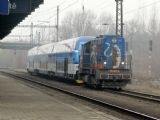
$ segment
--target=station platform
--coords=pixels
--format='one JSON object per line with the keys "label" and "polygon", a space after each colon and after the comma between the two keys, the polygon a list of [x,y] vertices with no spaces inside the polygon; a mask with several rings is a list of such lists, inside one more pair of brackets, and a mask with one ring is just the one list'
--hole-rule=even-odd
{"label": "station platform", "polygon": [[[18,81],[13,78],[7,77],[0,73],[0,120],[121,120],[103,112],[100,112],[92,108],[81,103],[74,103],[76,102],[74,99],[72,103],[72,101],[64,95],[60,93],[58,94],[57,90],[54,96],[52,96],[41,91],[35,88],[22,83]],[[60,96],[61,97],[56,97],[56,96]]]}

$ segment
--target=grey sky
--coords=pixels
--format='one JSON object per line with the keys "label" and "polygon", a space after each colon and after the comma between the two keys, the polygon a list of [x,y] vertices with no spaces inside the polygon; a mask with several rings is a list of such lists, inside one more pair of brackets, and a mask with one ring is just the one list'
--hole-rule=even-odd
{"label": "grey sky", "polygon": [[[38,21],[38,19],[49,21],[54,24],[54,23],[56,16],[56,6],[59,5],[60,5],[60,11],[62,11],[60,14],[60,18],[64,18],[62,17],[67,13],[65,12],[74,11],[78,11],[82,10],[82,5],[84,5],[86,11],[87,10],[92,10],[95,14],[99,14],[105,12],[112,14],[115,16],[115,0],[45,0],[45,2],[43,6],[42,4],[40,8],[36,10],[36,12],[32,14],[28,19],[27,17],[26,23],[30,21]],[[124,18],[125,20],[130,19],[138,12],[140,12],[144,10],[148,13],[150,12],[154,5],[155,6],[160,6],[160,0],[124,0],[124,14],[125,14]],[[144,6],[146,6],[145,8],[141,9],[140,8]],[[152,3],[156,2],[153,5]],[[147,6],[147,5],[149,5],[151,6]],[[150,5],[151,3],[152,5]],[[68,7],[69,6],[71,7]],[[68,9],[65,9],[66,8]]]}
{"label": "grey sky", "polygon": [[[115,0],[44,0],[44,4],[39,7],[41,8],[37,9],[36,10],[36,11],[30,15],[24,20],[19,24],[25,24],[23,25],[29,24],[32,22],[35,24],[49,24],[44,22],[45,21],[48,21],[50,24],[55,25],[56,21],[56,9],[57,5],[60,5],[60,20],[65,16],[67,12],[72,11],[72,12],[77,11],[81,11],[82,9],[82,5],[84,5],[85,10],[90,10],[94,12],[94,13],[98,15],[104,12],[109,13],[115,17],[115,11],[116,5]],[[153,7],[156,7],[158,9],[160,6],[160,0],[124,0],[124,19],[125,21],[136,17],[137,15],[137,13],[145,13],[145,18],[148,19],[150,18],[150,14],[152,13],[153,9]],[[12,32],[12,34],[17,34],[18,29],[15,28]],[[160,14],[159,12],[158,14]],[[42,20],[43,22],[41,22]],[[23,32],[22,33],[23,35]]]}

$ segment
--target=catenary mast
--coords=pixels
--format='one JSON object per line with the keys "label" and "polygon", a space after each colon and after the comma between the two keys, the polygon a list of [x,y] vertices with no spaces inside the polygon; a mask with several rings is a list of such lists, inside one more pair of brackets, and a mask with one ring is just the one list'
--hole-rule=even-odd
{"label": "catenary mast", "polygon": [[123,35],[123,0],[115,0],[116,2],[116,35],[124,36]]}

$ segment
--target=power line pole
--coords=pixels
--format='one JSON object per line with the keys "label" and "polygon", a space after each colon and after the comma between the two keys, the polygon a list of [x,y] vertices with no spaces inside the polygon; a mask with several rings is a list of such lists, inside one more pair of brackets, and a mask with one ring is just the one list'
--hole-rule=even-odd
{"label": "power line pole", "polygon": [[56,25],[57,29],[57,43],[59,40],[59,6],[57,6],[57,27]]}
{"label": "power line pole", "polygon": [[40,42],[41,36],[40,32],[36,31],[37,39],[36,45],[37,44],[39,46],[40,46]]}
{"label": "power line pole", "polygon": [[84,14],[84,9],[85,11],[84,5],[82,5],[82,10]]}
{"label": "power line pole", "polygon": [[116,2],[116,35],[119,35],[123,37],[123,0],[115,0]]}
{"label": "power line pole", "polygon": [[153,41],[151,40],[149,40],[149,49],[148,58],[149,62],[148,67],[148,74],[150,78],[152,74],[152,55],[153,45]]}

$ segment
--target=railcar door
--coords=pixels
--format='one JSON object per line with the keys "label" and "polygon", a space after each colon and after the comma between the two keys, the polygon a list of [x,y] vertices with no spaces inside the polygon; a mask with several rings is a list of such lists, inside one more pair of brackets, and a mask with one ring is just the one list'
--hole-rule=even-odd
{"label": "railcar door", "polygon": [[68,72],[68,58],[64,58],[64,76],[67,76]]}

